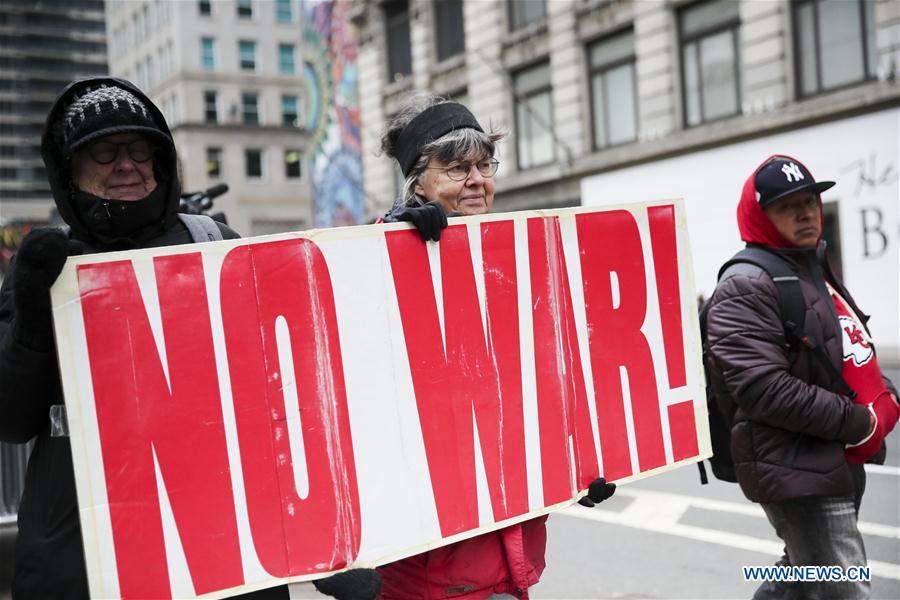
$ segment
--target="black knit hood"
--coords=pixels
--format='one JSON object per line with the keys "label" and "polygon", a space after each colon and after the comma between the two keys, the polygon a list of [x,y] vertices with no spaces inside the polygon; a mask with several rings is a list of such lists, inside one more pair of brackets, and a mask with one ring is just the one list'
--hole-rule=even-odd
{"label": "black knit hood", "polygon": [[[74,238],[90,243],[101,248],[106,245],[98,237],[98,232],[81,218],[73,205],[74,186],[72,179],[71,158],[65,147],[66,126],[65,117],[73,103],[86,94],[103,87],[113,87],[125,90],[142,102],[148,113],[149,123],[156,131],[147,131],[137,123],[126,122],[121,128],[121,132],[153,133],[153,140],[158,149],[154,157],[154,173],[159,186],[165,187],[146,201],[164,202],[160,220],[152,225],[153,233],[169,231],[176,224],[181,190],[177,174],[177,157],[170,131],[163,115],[156,105],[138,88],[126,80],[109,77],[96,77],[76,81],[68,85],[56,100],[47,118],[42,138],[41,151],[55,203],[62,218],[70,227]],[[110,130],[103,135],[110,135],[117,132]]]}

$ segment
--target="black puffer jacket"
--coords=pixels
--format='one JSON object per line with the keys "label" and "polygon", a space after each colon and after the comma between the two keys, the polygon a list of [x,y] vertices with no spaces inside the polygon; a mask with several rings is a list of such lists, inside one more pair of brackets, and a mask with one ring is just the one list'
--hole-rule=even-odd
{"label": "black puffer jacket", "polygon": [[[708,334],[711,365],[710,376],[718,397],[732,407],[732,452],[738,479],[745,494],[752,501],[775,502],[807,496],[851,495],[853,484],[844,454],[845,444],[858,442],[868,433],[869,414],[866,408],[833,391],[835,384],[828,369],[807,350],[789,351],[779,310],[776,288],[768,274],[755,266],[743,264],[728,269],[711,299],[708,317]],[[842,361],[842,339],[834,306],[825,287],[826,274],[816,250],[778,250],[779,254],[791,263],[799,276],[806,305],[804,329],[815,343],[823,347],[836,372],[840,372]],[[828,277],[844,298],[853,303],[849,294],[833,277]]]}
{"label": "black puffer jacket", "polygon": [[[50,437],[48,412],[50,405],[63,403],[55,349],[43,353],[27,347],[12,335],[16,316],[13,300],[15,261],[0,290],[0,440],[21,444],[35,438],[35,445],[29,461],[24,492],[19,511],[13,594],[16,599],[45,599],[86,598],[88,594],[73,474],[71,452],[68,437]],[[53,132],[53,126],[63,107],[73,95],[83,92],[85,87],[107,83],[126,88],[145,102],[162,131],[169,132],[163,116],[147,97],[128,82],[109,78],[99,78],[74,83],[64,90],[48,117],[42,147],[42,151],[55,201],[61,215],[71,229],[71,236],[85,243],[88,252],[110,251],[78,217],[69,202],[70,189],[69,168]],[[190,234],[177,218],[180,189],[176,173],[175,147],[161,148],[155,159],[155,169],[167,188],[165,214],[149,237],[134,247],[157,247],[192,243]],[[220,223],[224,239],[233,239],[240,236]]]}

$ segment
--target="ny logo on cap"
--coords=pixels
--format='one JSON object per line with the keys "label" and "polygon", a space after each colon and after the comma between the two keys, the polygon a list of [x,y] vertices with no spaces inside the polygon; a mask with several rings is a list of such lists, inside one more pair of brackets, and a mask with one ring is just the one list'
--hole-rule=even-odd
{"label": "ny logo on cap", "polygon": [[786,176],[788,182],[795,181],[799,181],[805,178],[799,167],[795,163],[791,162],[783,165],[781,170]]}

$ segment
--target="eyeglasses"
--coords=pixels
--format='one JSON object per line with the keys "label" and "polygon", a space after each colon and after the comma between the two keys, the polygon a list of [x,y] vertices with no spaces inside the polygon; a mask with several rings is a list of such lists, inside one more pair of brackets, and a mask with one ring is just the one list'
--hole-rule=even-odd
{"label": "eyeglasses", "polygon": [[473,164],[483,177],[488,178],[492,177],[498,171],[499,161],[495,159],[485,159],[475,163],[467,162],[457,162],[445,167],[426,167],[426,169],[435,169],[442,170],[452,181],[463,181],[468,178]]}
{"label": "eyeglasses", "polygon": [[155,151],[154,146],[149,142],[143,139],[137,139],[127,143],[118,144],[110,142],[99,141],[92,144],[87,148],[88,155],[97,163],[102,165],[109,164],[117,160],[121,148],[124,148],[127,154],[131,160],[137,163],[142,163],[146,162],[152,158]]}

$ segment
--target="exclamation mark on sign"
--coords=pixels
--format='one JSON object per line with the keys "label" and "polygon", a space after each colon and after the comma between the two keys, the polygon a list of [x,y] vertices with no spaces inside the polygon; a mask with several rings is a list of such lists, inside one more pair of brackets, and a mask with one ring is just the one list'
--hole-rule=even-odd
{"label": "exclamation mark on sign", "polygon": [[[687,385],[682,325],[678,268],[674,205],[648,207],[648,213],[653,257],[656,274],[658,299],[666,359],[668,382],[671,390]],[[693,399],[668,406],[668,416],[673,455],[675,462],[699,454],[693,403]]]}

